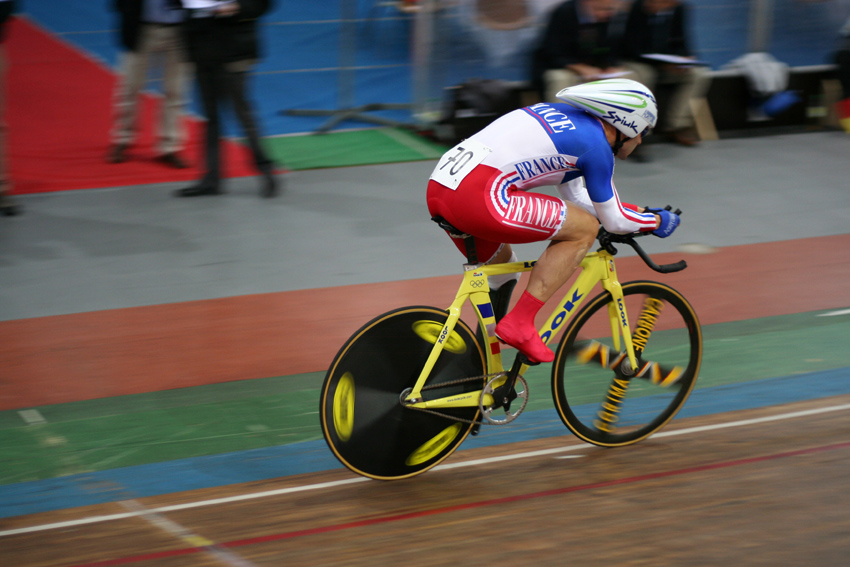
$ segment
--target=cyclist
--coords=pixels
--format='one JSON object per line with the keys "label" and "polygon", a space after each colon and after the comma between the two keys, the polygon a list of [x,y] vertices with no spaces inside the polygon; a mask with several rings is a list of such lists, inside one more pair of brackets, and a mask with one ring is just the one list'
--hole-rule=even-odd
{"label": "cyclist", "polygon": [[[662,238],[670,235],[679,224],[679,216],[662,209],[646,209],[621,202],[613,183],[614,157],[626,160],[657,122],[657,106],[654,96],[644,85],[629,79],[607,79],[565,88],[556,95],[564,103],[540,103],[509,112],[444,154],[430,177],[426,199],[432,217],[442,217],[459,230],[474,236],[479,257],[488,264],[517,261],[510,244],[551,240],[530,273],[529,284],[512,311],[506,315],[510,294],[520,274],[490,277],[491,297],[498,323],[494,333],[503,342],[518,349],[533,362],[550,362],[555,355],[538,336],[533,319],[542,306],[572,275],[595,240],[600,222],[611,233],[649,231]],[[527,190],[548,185],[557,187],[560,198]],[[460,251],[466,250],[462,239],[453,238]]]}

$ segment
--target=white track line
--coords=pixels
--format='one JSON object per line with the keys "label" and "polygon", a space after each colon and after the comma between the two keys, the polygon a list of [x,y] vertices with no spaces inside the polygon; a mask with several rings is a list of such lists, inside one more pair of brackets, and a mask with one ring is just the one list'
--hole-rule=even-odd
{"label": "white track line", "polygon": [[819,317],[826,317],[835,316],[846,315],[850,314],[850,309],[843,309],[845,310],[841,310],[824,313],[817,315]]}
{"label": "white track line", "polygon": [[231,567],[258,567],[239,555],[214,543],[214,542],[195,533],[185,527],[146,507],[136,500],[126,500],[118,503],[124,508],[136,514],[161,530],[193,547],[203,548],[210,556]]}
{"label": "white track line", "polygon": [[46,421],[37,409],[30,409],[18,411],[19,415],[27,425],[37,425],[46,423]]}
{"label": "white track line", "polygon": [[[370,481],[365,476],[348,479],[247,494],[200,501],[149,509],[142,511],[96,516],[74,520],[1,531],[0,537],[124,519],[155,513],[164,513],[200,507],[223,504],[247,500],[265,498],[312,490],[317,490]],[[669,437],[778,421],[839,411],[850,410],[850,404],[819,408],[712,425],[694,427],[658,433],[651,438]],[[490,458],[472,460],[435,467],[434,471],[460,468],[574,451],[590,447],[582,444]]]}

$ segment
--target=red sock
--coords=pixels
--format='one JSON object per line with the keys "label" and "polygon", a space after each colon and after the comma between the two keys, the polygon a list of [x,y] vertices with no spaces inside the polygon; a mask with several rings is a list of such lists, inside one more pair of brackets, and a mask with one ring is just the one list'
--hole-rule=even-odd
{"label": "red sock", "polygon": [[534,362],[551,362],[554,358],[554,354],[543,342],[540,338],[534,323],[535,317],[544,303],[525,291],[514,308],[496,325],[496,335],[504,342],[516,348]]}

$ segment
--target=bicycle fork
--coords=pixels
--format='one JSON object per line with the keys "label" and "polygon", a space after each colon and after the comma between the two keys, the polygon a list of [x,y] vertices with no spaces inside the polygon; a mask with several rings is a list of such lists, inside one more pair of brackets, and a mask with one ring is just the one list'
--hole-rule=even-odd
{"label": "bicycle fork", "polygon": [[[660,369],[657,363],[653,362],[642,364],[641,356],[663,307],[663,302],[651,297],[647,297],[637,321],[634,337],[630,330],[622,290],[619,283],[604,286],[612,295],[613,301],[608,305],[609,317],[611,323],[612,335],[615,350],[620,351],[619,341],[622,334],[626,349],[609,362],[607,353],[593,353],[592,356],[598,356],[606,361],[602,363],[614,370],[614,376],[601,406],[594,421],[594,425],[601,431],[610,432],[614,431],[619,414],[632,378],[649,375],[652,382],[657,384],[660,380]],[[597,349],[605,348],[604,345],[598,345]]]}
{"label": "bicycle fork", "polygon": [[[615,425],[619,418],[619,414],[632,378],[636,375],[640,353],[634,346],[629,325],[622,288],[616,276],[612,279],[606,279],[601,282],[603,288],[611,294],[612,300],[608,307],[608,312],[614,349],[620,353],[615,359],[606,365],[614,371],[614,376],[607,390],[605,398],[597,414],[594,424],[600,431],[611,432],[615,429]],[[621,336],[625,347],[625,352],[621,351],[620,344]],[[607,361],[609,355],[600,353]]]}

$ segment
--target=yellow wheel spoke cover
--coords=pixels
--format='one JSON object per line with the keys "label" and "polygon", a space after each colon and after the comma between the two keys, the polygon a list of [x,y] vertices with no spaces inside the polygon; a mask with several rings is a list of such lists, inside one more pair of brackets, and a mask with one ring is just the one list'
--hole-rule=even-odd
{"label": "yellow wheel spoke cover", "polygon": [[350,372],[346,372],[339,381],[334,395],[333,408],[333,417],[334,425],[337,435],[341,441],[345,442],[349,440],[353,429],[354,413],[354,400],[355,393],[353,377]]}
{"label": "yellow wheel spoke cover", "polygon": [[458,422],[444,430],[423,444],[408,457],[404,463],[408,466],[415,466],[426,462],[440,454],[446,447],[450,445],[460,432],[462,428],[462,424]]}
{"label": "yellow wheel spoke cover", "polygon": [[456,354],[462,354],[466,352],[467,346],[464,340],[457,332],[453,331],[447,338],[441,337],[444,324],[433,321],[422,320],[413,323],[412,328],[417,335],[424,340],[433,344],[439,340],[445,340],[444,349]]}

